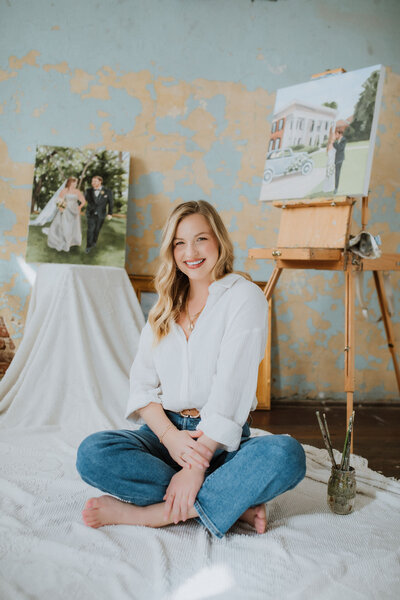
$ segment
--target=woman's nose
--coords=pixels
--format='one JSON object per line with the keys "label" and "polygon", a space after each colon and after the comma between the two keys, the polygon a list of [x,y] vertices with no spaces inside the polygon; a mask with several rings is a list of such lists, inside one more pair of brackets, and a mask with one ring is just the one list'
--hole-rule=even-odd
{"label": "woman's nose", "polygon": [[187,258],[191,258],[192,257],[197,256],[197,248],[195,243],[193,242],[189,242],[186,247],[186,254]]}

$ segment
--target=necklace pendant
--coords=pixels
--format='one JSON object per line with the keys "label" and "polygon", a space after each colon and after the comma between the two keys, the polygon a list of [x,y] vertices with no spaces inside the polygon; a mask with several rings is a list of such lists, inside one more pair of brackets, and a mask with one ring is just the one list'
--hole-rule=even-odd
{"label": "necklace pendant", "polygon": [[194,325],[191,321],[189,324],[189,328],[192,332],[194,328]]}

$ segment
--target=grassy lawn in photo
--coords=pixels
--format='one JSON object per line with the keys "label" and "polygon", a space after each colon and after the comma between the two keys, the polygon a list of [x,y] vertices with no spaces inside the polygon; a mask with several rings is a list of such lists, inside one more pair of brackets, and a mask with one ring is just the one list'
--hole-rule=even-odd
{"label": "grassy lawn in photo", "polygon": [[55,263],[78,264],[112,266],[124,268],[125,264],[125,251],[126,219],[125,215],[120,216],[114,215],[111,221],[105,220],[100,232],[96,247],[88,254],[85,253],[86,243],[86,216],[81,216],[82,236],[82,243],[80,247],[76,246],[71,247],[70,252],[58,251],[47,246],[47,235],[43,234],[41,226],[30,226],[29,231],[28,244],[28,248],[26,256],[26,262],[31,263]]}
{"label": "grassy lawn in photo", "polygon": [[[358,195],[362,193],[369,148],[369,141],[358,142],[348,143],[345,150],[345,159],[342,165],[337,195],[349,195],[356,194]],[[325,148],[323,152],[319,151],[312,155],[314,162],[314,167],[321,167],[326,165],[327,156]],[[333,195],[331,193],[323,192],[323,186],[324,180],[311,192],[310,197],[327,196]]]}

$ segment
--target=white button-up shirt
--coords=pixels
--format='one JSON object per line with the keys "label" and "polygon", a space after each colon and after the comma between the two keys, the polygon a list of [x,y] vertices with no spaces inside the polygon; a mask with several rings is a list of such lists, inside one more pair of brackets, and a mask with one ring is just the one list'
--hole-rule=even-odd
{"label": "white button-up shirt", "polygon": [[130,391],[126,416],[136,422],[141,420],[137,411],[152,402],[161,403],[164,409],[178,412],[192,407],[200,410],[201,418],[198,428],[229,451],[236,450],[239,446],[242,428],[250,411],[256,407],[256,390],[259,364],[264,356],[266,341],[268,305],[264,295],[258,286],[237,274],[229,274],[209,286],[209,295],[205,306],[188,341],[180,325],[173,323],[170,333],[157,344],[153,345],[153,331],[147,322],[140,337],[139,348],[130,372]]}

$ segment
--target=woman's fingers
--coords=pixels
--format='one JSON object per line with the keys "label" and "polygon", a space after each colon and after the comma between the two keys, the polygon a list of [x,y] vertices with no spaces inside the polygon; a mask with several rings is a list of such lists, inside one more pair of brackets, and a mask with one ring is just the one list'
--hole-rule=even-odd
{"label": "woman's fingers", "polygon": [[205,460],[202,456],[197,453],[193,451],[191,451],[183,454],[185,459],[191,466],[203,468],[208,468],[209,466],[209,462]]}
{"label": "woman's fingers", "polygon": [[181,519],[181,500],[182,499],[175,495],[172,508],[172,515],[173,521],[176,525]]}
{"label": "woman's fingers", "polygon": [[199,430],[186,430],[189,435],[193,438],[198,438],[202,436],[203,434],[203,432]]}
{"label": "woman's fingers", "polygon": [[191,444],[188,445],[188,449],[180,456],[184,455],[189,457],[199,465],[203,467],[208,468],[210,465],[209,461],[210,461],[212,457],[212,453],[209,449],[204,446],[199,446],[201,445],[194,441],[193,445]]}
{"label": "woman's fingers", "polygon": [[180,505],[181,520],[186,522],[188,510],[188,502],[187,497],[183,496],[182,497]]}
{"label": "woman's fingers", "polygon": [[164,497],[166,500],[164,510],[164,520],[167,521],[170,515],[173,505],[174,500],[174,496],[172,493],[168,493],[168,488],[166,494]]}
{"label": "woman's fingers", "polygon": [[189,448],[184,452],[182,453],[180,458],[184,461],[186,466],[189,465],[189,467],[208,468],[209,464],[208,461],[206,461],[199,455],[194,451]]}
{"label": "woman's fingers", "polygon": [[176,459],[177,464],[183,468],[187,468],[189,469],[191,468],[191,464],[184,459],[183,457],[187,455],[184,452],[181,456]]}
{"label": "woman's fingers", "polygon": [[208,461],[212,459],[213,453],[209,448],[201,443],[201,442],[194,441],[188,443],[188,446],[194,450],[206,460]]}

